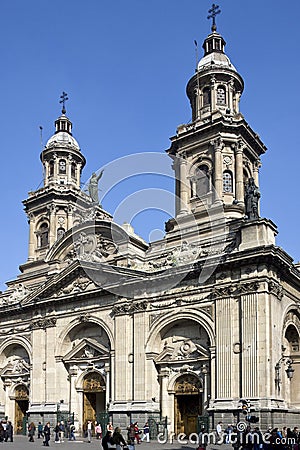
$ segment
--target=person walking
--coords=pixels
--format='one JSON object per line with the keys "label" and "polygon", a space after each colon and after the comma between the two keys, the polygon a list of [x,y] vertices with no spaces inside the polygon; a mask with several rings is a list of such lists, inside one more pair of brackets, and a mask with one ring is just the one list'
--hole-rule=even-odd
{"label": "person walking", "polygon": [[92,421],[90,420],[88,420],[87,427],[87,433],[88,443],[91,443],[92,439]]}
{"label": "person walking", "polygon": [[43,433],[44,437],[43,445],[45,446],[49,446],[50,436],[50,422],[47,422],[45,426],[44,427]]}
{"label": "person walking", "polygon": [[121,429],[118,427],[116,427],[112,437],[112,442],[116,444],[116,450],[121,450],[121,445],[126,446],[126,442],[125,442],[124,438],[121,433]]}
{"label": "person walking", "polygon": [[39,440],[42,436],[43,438],[43,426],[41,422],[39,420],[38,425],[38,431],[37,429],[38,433],[38,436],[37,436]]}
{"label": "person walking", "polygon": [[103,438],[101,444],[103,448],[103,450],[107,450],[109,449],[108,444],[113,444],[112,439],[112,433],[111,431],[107,431],[106,435]]}
{"label": "person walking", "polygon": [[34,437],[36,428],[34,422],[31,422],[28,427],[28,430],[29,442],[34,442]]}
{"label": "person walking", "polygon": [[143,442],[145,438],[148,444],[150,441],[150,430],[149,426],[148,421],[147,421],[144,426],[143,431],[143,437],[141,438],[141,442]]}
{"label": "person walking", "polygon": [[102,428],[100,423],[96,422],[95,427],[96,438],[99,439],[103,438],[102,437]]}
{"label": "person walking", "polygon": [[55,435],[55,443],[60,443],[60,433],[61,431],[60,426],[60,422],[58,422],[54,429]]}
{"label": "person walking", "polygon": [[9,437],[11,443],[12,441],[13,443],[13,426],[11,422],[12,421],[8,421],[7,423],[6,432],[5,442],[9,441],[8,440]]}

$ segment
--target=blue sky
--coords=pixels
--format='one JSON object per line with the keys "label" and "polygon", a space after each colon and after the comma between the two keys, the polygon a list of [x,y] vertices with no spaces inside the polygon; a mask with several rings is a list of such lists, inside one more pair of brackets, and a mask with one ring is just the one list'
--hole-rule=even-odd
{"label": "blue sky", "polygon": [[[39,125],[43,126],[44,142],[54,133],[53,123],[60,112],[59,97],[64,89],[68,94],[67,112],[73,123],[73,133],[88,161],[81,180],[85,182],[93,171],[117,158],[137,152],[162,152],[169,147],[169,137],[175,134],[177,125],[191,121],[191,111],[185,93],[186,83],[194,73],[195,61],[194,39],[201,45],[210,30],[210,23],[206,17],[212,2],[205,0],[117,0],[109,2],[98,0],[47,0],[2,0],[0,17],[1,93],[1,186],[2,214],[0,240],[0,289],[4,289],[4,282],[15,277],[19,266],[27,260],[28,225],[21,203],[30,190],[35,190],[42,183]],[[226,52],[245,81],[245,87],[240,107],[247,121],[268,147],[260,173],[261,201],[261,215],[271,219],[279,226],[278,242],[297,262],[300,258],[299,229],[299,189],[298,185],[300,161],[299,108],[300,98],[299,81],[300,73],[299,40],[300,1],[292,0],[287,4],[272,0],[220,0],[221,15],[217,17],[218,30],[227,41]],[[136,223],[138,233],[146,237],[150,230],[142,230],[145,217]],[[112,213],[115,199],[103,203],[106,209]],[[163,214],[158,214],[158,220],[163,223],[165,219]]]}

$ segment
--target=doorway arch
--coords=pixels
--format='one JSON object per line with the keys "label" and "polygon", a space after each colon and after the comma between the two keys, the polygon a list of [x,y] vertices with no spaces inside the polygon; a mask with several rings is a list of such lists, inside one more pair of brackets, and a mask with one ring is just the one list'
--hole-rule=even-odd
{"label": "doorway arch", "polygon": [[175,403],[174,407],[175,411],[175,434],[183,433],[189,435],[192,433],[197,433],[197,428],[198,416],[201,415],[203,408],[203,387],[202,382],[195,374],[183,374],[175,381]]}
{"label": "doorway arch", "polygon": [[90,372],[84,376],[83,381],[83,424],[84,430],[89,419],[94,423],[98,418],[100,414],[104,412],[106,408],[105,401],[105,396],[106,386],[105,381],[102,375],[98,372],[94,371],[95,372]]}
{"label": "doorway arch", "polygon": [[15,399],[15,412],[14,429],[16,434],[23,434],[24,424],[29,406],[29,393],[28,388],[24,385],[18,385],[15,389],[14,395]]}

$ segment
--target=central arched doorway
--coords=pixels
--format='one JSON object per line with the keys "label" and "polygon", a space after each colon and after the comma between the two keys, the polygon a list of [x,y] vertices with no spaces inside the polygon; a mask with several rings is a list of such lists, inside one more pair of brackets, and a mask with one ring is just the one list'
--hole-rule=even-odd
{"label": "central arched doorway", "polygon": [[183,375],[178,378],[175,384],[175,430],[176,434],[183,433],[187,435],[193,433],[197,433],[197,426],[198,416],[202,414],[203,403],[202,392],[203,392],[201,380],[197,376],[188,374],[187,375]]}
{"label": "central arched doorway", "polygon": [[99,414],[105,410],[105,388],[106,390],[105,382],[101,374],[97,372],[91,372],[86,375],[83,380],[83,423],[85,428],[88,420],[94,421],[98,420]]}
{"label": "central arched doorway", "polygon": [[28,410],[29,406],[29,393],[27,387],[23,385],[21,385],[16,387],[15,392],[15,418],[14,429],[16,434],[21,434],[24,432],[24,428],[26,419],[26,414]]}

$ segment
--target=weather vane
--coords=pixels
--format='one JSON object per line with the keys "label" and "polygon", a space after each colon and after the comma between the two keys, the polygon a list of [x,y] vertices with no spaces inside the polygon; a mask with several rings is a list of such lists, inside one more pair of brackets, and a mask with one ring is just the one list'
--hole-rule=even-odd
{"label": "weather vane", "polygon": [[217,30],[215,18],[217,14],[220,14],[221,10],[220,11],[219,6],[213,3],[211,9],[208,10],[209,14],[207,18],[207,19],[211,19],[212,17],[212,25],[211,29],[213,32]]}
{"label": "weather vane", "polygon": [[61,101],[60,99],[59,103],[62,103],[63,107],[62,110],[62,114],[65,114],[66,112],[65,106],[65,102],[68,100],[67,93],[63,91],[62,95],[60,97]]}

